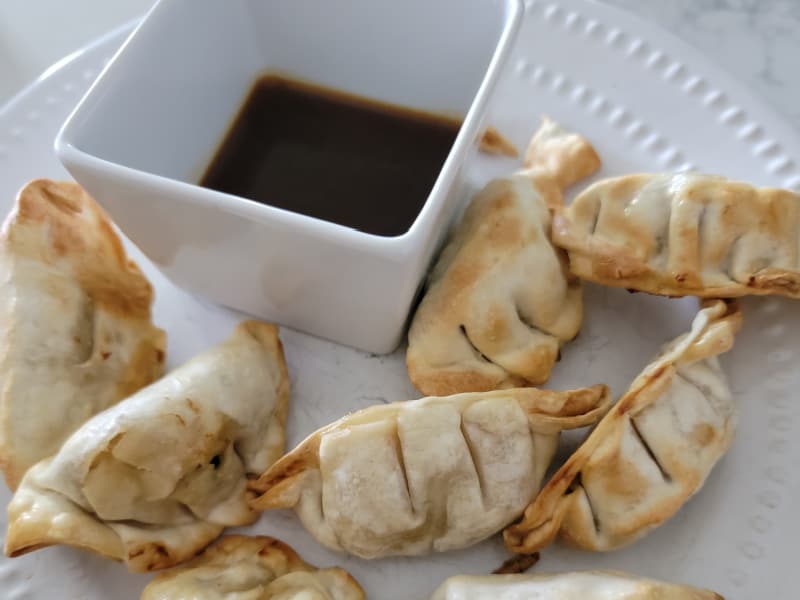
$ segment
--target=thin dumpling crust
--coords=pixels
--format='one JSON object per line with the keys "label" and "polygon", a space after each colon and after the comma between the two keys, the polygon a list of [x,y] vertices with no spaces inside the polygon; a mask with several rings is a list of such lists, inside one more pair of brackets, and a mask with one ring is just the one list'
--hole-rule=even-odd
{"label": "thin dumpling crust", "polygon": [[689,498],[700,489],[714,466],[727,450],[734,435],[736,419],[735,405],[717,357],[731,348],[742,319],[737,304],[717,300],[709,303],[695,317],[691,331],[675,340],[634,380],[629,389],[546,485],[526,511],[521,521],[507,528],[504,533],[506,545],[512,552],[533,553],[548,544],[559,534],[570,544],[589,550],[606,551],[630,544],[674,515]]}
{"label": "thin dumpling crust", "polygon": [[491,155],[503,156],[513,158],[519,157],[519,151],[516,146],[495,127],[489,127],[483,133],[479,141],[479,150],[483,153]]}
{"label": "thin dumpling crust", "polygon": [[53,544],[71,545],[126,562],[131,571],[147,571],[169,567],[189,559],[219,535],[224,527],[250,524],[258,515],[248,507],[247,479],[261,473],[283,453],[288,394],[288,375],[276,326],[249,320],[239,325],[228,340],[199,355],[166,376],[85,423],[66,442],[55,456],[42,461],[27,471],[8,508],[5,554],[15,556]]}
{"label": "thin dumpling crust", "polygon": [[561,204],[562,189],[599,169],[600,161],[590,143],[576,134],[565,131],[547,118],[527,149],[524,171],[507,178],[494,180],[474,197],[431,273],[428,288],[410,326],[407,365],[411,381],[425,395],[440,395],[542,384],[548,379],[562,344],[577,336],[582,317],[582,290],[579,280],[569,275],[564,254],[553,246],[550,239],[551,215],[548,206]]}
{"label": "thin dumpling crust", "polygon": [[151,323],[152,287],[134,262],[130,260],[104,211],[77,184],[40,179],[30,182],[20,191],[14,208],[2,227],[0,246],[0,467],[10,488],[15,489],[26,470],[41,459],[54,455],[67,437],[92,416],[163,375],[165,334]]}
{"label": "thin dumpling crust", "polygon": [[245,600],[364,600],[365,596],[361,587],[347,571],[337,567],[320,569],[306,563],[288,545],[272,537],[231,535],[220,539],[187,564],[175,569],[158,574],[143,590],[140,600]]}
{"label": "thin dumpling crust", "polygon": [[787,190],[754,187],[746,183],[709,175],[690,173],[686,174],[635,174],[599,181],[582,192],[569,207],[558,210],[553,223],[553,242],[569,252],[571,272],[580,278],[607,285],[668,296],[690,295],[715,298],[775,294],[800,299],[800,195]]}
{"label": "thin dumpling crust", "polygon": [[588,571],[558,574],[466,576],[457,576],[447,579],[434,593],[430,600],[515,600],[524,599],[571,600],[724,600],[721,596],[711,591],[690,586],[663,582],[619,572],[607,571]]}
{"label": "thin dumpling crust", "polygon": [[260,495],[251,504],[257,509],[294,508],[307,529],[324,546],[366,558],[396,555],[416,555],[467,547],[493,534],[518,517],[535,494],[555,452],[560,431],[595,423],[610,406],[607,387],[594,387],[562,392],[526,388],[429,398],[370,407],[347,416],[315,432],[268,470],[252,487]]}

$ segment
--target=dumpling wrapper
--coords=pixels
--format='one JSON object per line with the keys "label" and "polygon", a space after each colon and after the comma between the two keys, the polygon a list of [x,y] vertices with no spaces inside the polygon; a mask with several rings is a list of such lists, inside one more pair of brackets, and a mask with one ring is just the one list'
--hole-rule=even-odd
{"label": "dumpling wrapper", "polygon": [[518,517],[536,493],[554,455],[561,430],[580,427],[596,422],[610,406],[607,387],[594,387],[562,392],[525,388],[392,403],[365,408],[315,432],[268,470],[251,488],[262,494],[250,504],[257,509],[294,508],[306,528],[322,545],[365,558],[399,555],[417,555],[466,547],[487,538]]}
{"label": "dumpling wrapper", "polygon": [[542,384],[548,379],[562,344],[576,337],[582,320],[582,290],[580,281],[569,275],[564,253],[552,245],[550,238],[551,216],[548,206],[561,205],[563,189],[600,168],[600,160],[591,145],[579,135],[565,131],[547,118],[531,142],[525,158],[526,170],[507,178],[494,180],[474,197],[431,272],[429,286],[410,325],[406,365],[412,382],[425,395],[440,395]]}
{"label": "dumpling wrapper", "polygon": [[479,141],[479,151],[485,154],[515,158],[519,157],[519,151],[515,145],[495,127],[488,127],[483,133]]}
{"label": "dumpling wrapper", "polygon": [[563,600],[724,600],[721,596],[711,591],[685,585],[662,582],[619,572],[607,571],[588,571],[558,574],[467,576],[457,576],[447,579],[434,593],[430,600],[518,600],[522,599]]}
{"label": "dumpling wrapper", "polygon": [[173,570],[159,574],[143,590],[140,600],[364,600],[365,596],[361,587],[349,573],[339,567],[319,569],[306,563],[287,545],[276,539],[263,536],[250,537],[231,534],[220,539],[187,564]]}
{"label": "dumpling wrapper", "polygon": [[520,553],[531,553],[547,545],[559,534],[568,543],[587,550],[606,551],[630,544],[674,515],[692,495],[700,489],[714,466],[727,450],[734,436],[737,412],[726,379],[716,356],[731,349],[742,318],[738,306],[718,300],[710,303],[696,315],[690,332],[677,338],[634,380],[626,394],[619,400],[576,451],[554,475],[527,509],[522,520],[506,529],[504,535],[507,549]]}
{"label": "dumpling wrapper", "polygon": [[120,240],[104,212],[77,184],[36,179],[23,187],[0,235],[0,445],[0,467],[11,490],[15,489],[27,469],[40,460],[56,453],[65,439],[86,420],[163,375],[166,334],[151,323],[152,287],[134,262],[128,259]]}
{"label": "dumpling wrapper", "polygon": [[635,174],[600,181],[583,191],[571,205],[555,214],[553,226],[553,242],[569,251],[571,273],[581,278],[602,284],[667,296],[689,295],[716,298],[774,294],[800,299],[800,195],[786,190],[770,188],[756,188],[746,183],[709,175],[690,174]]}
{"label": "dumpling wrapper", "polygon": [[192,557],[220,534],[224,526],[248,525],[258,517],[248,506],[247,478],[264,471],[283,453],[289,384],[282,348],[276,326],[253,321],[241,323],[228,340],[201,354],[148,387],[88,421],[66,441],[58,454],[31,467],[9,504],[5,553],[11,557],[54,544],[75,546],[126,562],[131,571],[147,571],[169,567]]}

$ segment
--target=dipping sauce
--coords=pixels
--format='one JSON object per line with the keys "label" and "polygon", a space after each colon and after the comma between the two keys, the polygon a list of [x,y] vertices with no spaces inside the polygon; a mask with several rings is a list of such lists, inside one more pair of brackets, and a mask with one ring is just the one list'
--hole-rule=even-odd
{"label": "dipping sauce", "polygon": [[396,236],[407,232],[422,208],[449,153],[461,125],[461,121],[387,104],[333,90],[271,75],[259,79],[254,85],[232,126],[200,182],[202,186],[382,236]]}

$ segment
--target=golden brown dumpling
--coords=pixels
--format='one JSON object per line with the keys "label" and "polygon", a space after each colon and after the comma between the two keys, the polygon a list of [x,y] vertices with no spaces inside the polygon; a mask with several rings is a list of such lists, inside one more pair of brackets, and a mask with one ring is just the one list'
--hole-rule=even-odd
{"label": "golden brown dumpling", "polygon": [[22,189],[0,235],[0,429],[0,467],[10,488],[15,489],[27,469],[37,462],[56,453],[66,438],[89,418],[163,375],[165,334],[151,323],[152,287],[134,262],[128,259],[121,242],[103,211],[77,184],[40,179],[29,183]]}
{"label": "golden brown dumpling", "polygon": [[515,158],[519,157],[519,151],[515,145],[498,130],[494,127],[489,127],[483,133],[479,141],[479,150],[483,153],[493,155]]}
{"label": "golden brown dumpling", "polygon": [[688,174],[634,174],[597,182],[579,195],[571,205],[555,214],[553,225],[553,241],[569,252],[571,272],[581,278],[606,285],[669,296],[691,295],[714,298],[774,294],[800,299],[800,195],[786,190],[754,187],[748,184],[715,176],[692,173]]}
{"label": "golden brown dumpling", "polygon": [[140,600],[365,600],[364,592],[350,574],[339,568],[319,569],[306,563],[287,545],[276,539],[263,536],[250,537],[232,534],[222,538],[184,566],[159,574],[143,591]]}
{"label": "golden brown dumpling", "polygon": [[457,576],[447,579],[436,591],[430,600],[724,600],[721,596],[711,591],[684,585],[662,582],[618,572],[606,571],[588,571],[559,574],[467,576]]}
{"label": "golden brown dumpling", "polygon": [[600,161],[591,145],[579,135],[565,131],[547,119],[530,143],[525,160],[526,170],[508,178],[494,180],[473,198],[460,224],[455,229],[430,276],[429,285],[410,326],[407,356],[408,373],[415,386],[426,396],[544,384],[558,358],[561,345],[577,335],[582,320],[582,289],[579,281],[569,276],[563,253],[552,245],[550,238],[551,215],[548,207],[560,205],[562,189],[599,169]]}
{"label": "golden brown dumpling", "polygon": [[506,546],[514,552],[531,553],[547,545],[559,534],[571,544],[588,550],[606,551],[630,544],[674,515],[689,498],[700,489],[713,467],[728,449],[735,431],[736,409],[726,379],[716,357],[731,348],[742,319],[738,307],[718,300],[710,303],[697,314],[689,333],[677,338],[634,380],[628,391],[600,422],[578,449],[553,476],[526,511],[522,520],[504,531]]}
{"label": "golden brown dumpling", "polygon": [[262,495],[251,502],[256,509],[294,508],[310,533],[324,546],[368,558],[396,555],[418,555],[470,546],[493,534],[518,517],[535,494],[555,452],[560,431],[595,423],[609,407],[607,387],[595,387],[563,392],[527,388],[429,398],[370,407],[347,416],[315,432],[268,470],[252,487]]}
{"label": "golden brown dumpling", "polygon": [[248,507],[247,479],[268,468],[283,453],[288,394],[288,375],[276,326],[253,321],[240,324],[228,340],[196,357],[139,392],[89,420],[70,437],[55,456],[41,461],[27,472],[9,505],[5,552],[12,557],[50,545],[64,544],[86,549],[126,563],[131,571],[146,571],[169,567],[192,557],[221,533],[223,527],[250,524],[258,515]]}

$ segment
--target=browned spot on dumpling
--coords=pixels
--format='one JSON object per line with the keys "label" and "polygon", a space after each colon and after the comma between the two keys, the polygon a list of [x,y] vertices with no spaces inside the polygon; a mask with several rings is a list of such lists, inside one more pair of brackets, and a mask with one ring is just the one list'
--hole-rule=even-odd
{"label": "browned spot on dumpling", "polygon": [[527,384],[522,378],[507,374],[495,375],[485,374],[471,370],[456,370],[450,371],[440,370],[429,376],[424,374],[417,378],[418,385],[425,388],[431,396],[446,396],[458,393],[464,389],[480,392],[496,390],[501,382],[507,382],[508,387],[521,387]]}
{"label": "browned spot on dumpling", "polygon": [[700,446],[706,446],[712,443],[716,437],[716,430],[708,423],[698,423],[693,429],[691,435],[692,439]]}
{"label": "browned spot on dumpling", "polygon": [[486,319],[486,324],[482,334],[492,341],[504,339],[510,335],[510,329],[506,311],[503,306],[495,304],[490,307]]}
{"label": "browned spot on dumpling", "polygon": [[487,237],[489,242],[497,248],[502,248],[515,247],[521,244],[523,240],[521,224],[516,218],[501,217],[494,223],[490,225],[491,228]]}
{"label": "browned spot on dumpling", "polygon": [[473,285],[479,279],[482,274],[482,269],[480,264],[461,262],[454,266],[447,284],[448,293],[454,296],[458,295],[462,291],[467,289]]}
{"label": "browned spot on dumpling", "polygon": [[625,257],[598,255],[593,258],[593,270],[598,274],[611,279],[625,280],[647,274],[649,271],[649,267],[641,261],[633,257]]}
{"label": "browned spot on dumpling", "polygon": [[277,540],[272,539],[274,540],[267,542],[264,543],[264,544],[261,548],[258,553],[260,555],[266,555],[270,553],[270,549],[276,545]]}
{"label": "browned spot on dumpling", "polygon": [[593,481],[601,483],[606,495],[612,495],[619,498],[627,498],[633,501],[637,500],[645,490],[649,489],[651,483],[638,468],[633,467],[623,454],[621,447],[616,447],[614,451],[606,456],[605,464],[601,466],[600,462],[596,456],[592,466],[596,473],[602,471],[602,477],[594,476]]}
{"label": "browned spot on dumpling", "polygon": [[497,129],[490,126],[484,132],[479,141],[479,147],[480,151],[486,154],[505,156],[515,158],[519,157],[519,151],[516,146]]}
{"label": "browned spot on dumpling", "polygon": [[172,561],[170,560],[169,553],[165,546],[159,543],[153,543],[148,545],[151,551],[152,559],[146,566],[144,570],[148,572],[172,566]]}
{"label": "browned spot on dumpling", "polygon": [[608,388],[603,385],[595,385],[590,387],[576,390],[568,397],[566,401],[559,410],[559,413],[563,415],[579,415],[587,412],[597,406],[598,402],[598,398],[602,398],[608,395]]}
{"label": "browned spot on dumpling", "polygon": [[539,561],[540,557],[539,553],[536,552],[532,554],[524,554],[516,555],[504,561],[500,567],[491,572],[494,574],[518,574],[523,573],[532,567]]}
{"label": "browned spot on dumpling", "polygon": [[514,206],[516,199],[512,188],[509,183],[503,182],[503,192],[493,196],[486,205],[486,207],[490,207],[495,211],[500,211],[508,209]]}
{"label": "browned spot on dumpling", "polygon": [[279,469],[273,469],[270,477],[264,480],[259,480],[256,485],[257,488],[264,489],[276,486],[284,481],[292,478],[304,472],[308,469],[308,464],[303,460],[297,460],[295,461],[289,461]]}
{"label": "browned spot on dumpling", "polygon": [[[119,382],[117,386],[117,397],[121,399],[129,396],[146,385],[160,377],[163,373],[163,360],[153,360],[154,353],[157,358],[159,353],[163,354],[163,349],[167,343],[165,333],[159,330],[150,337],[141,341],[133,351],[125,369],[119,376]],[[103,356],[104,360],[111,357],[111,352],[106,352],[107,356]]]}
{"label": "browned spot on dumpling", "polygon": [[60,192],[58,186],[49,185],[41,187],[41,195],[54,207],[70,215],[81,212],[81,203],[76,196],[66,193]]}
{"label": "browned spot on dumpling", "polygon": [[[558,349],[542,346],[535,346],[530,348],[522,362],[527,363],[526,368],[525,379],[529,384],[538,385],[545,383],[549,376],[551,365],[558,360],[560,353]],[[538,368],[532,368],[535,364]]]}

